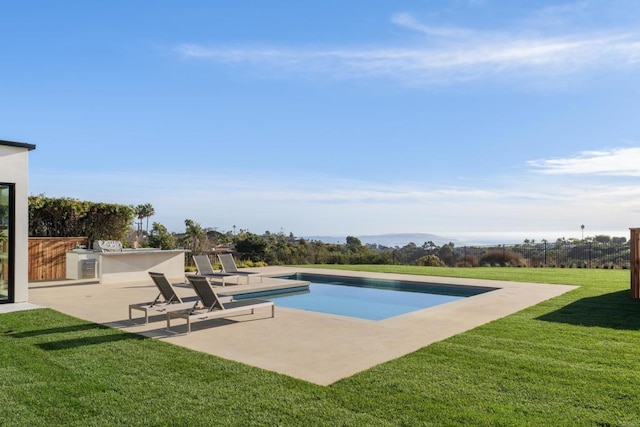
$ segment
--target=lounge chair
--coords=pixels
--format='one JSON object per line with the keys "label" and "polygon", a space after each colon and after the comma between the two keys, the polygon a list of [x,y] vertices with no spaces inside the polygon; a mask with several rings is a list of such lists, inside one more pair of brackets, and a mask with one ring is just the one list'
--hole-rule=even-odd
{"label": "lounge chair", "polygon": [[208,256],[206,255],[195,255],[191,258],[193,258],[195,264],[198,271],[198,275],[204,276],[210,279],[221,279],[222,283],[222,287],[226,285],[225,278],[236,277],[239,284],[239,279],[240,275],[233,274],[224,272],[215,272]]}
{"label": "lounge chair", "polygon": [[[232,254],[227,253],[225,254],[218,254],[218,258],[220,262],[224,273],[232,274],[247,277],[247,284],[249,284],[250,277],[260,277],[261,283],[263,279],[262,273],[253,271],[243,271],[238,269],[235,262]],[[238,282],[239,284],[239,277]]]}
{"label": "lounge chair", "polygon": [[158,289],[159,293],[154,300],[150,302],[138,303],[129,305],[129,320],[132,320],[132,309],[144,311],[145,315],[145,324],[148,324],[149,312],[155,312],[159,314],[163,314],[172,310],[184,310],[195,306],[199,302],[196,296],[183,299],[177,294],[174,287],[169,281],[163,273],[149,272],[151,278]]}
{"label": "lounge chair", "polygon": [[187,333],[191,333],[191,320],[202,320],[210,318],[225,317],[238,312],[249,311],[253,314],[256,308],[271,307],[271,317],[275,317],[275,304],[271,301],[259,299],[248,299],[224,302],[216,293],[205,276],[197,276],[195,275],[186,277],[197,295],[204,308],[199,309],[194,306],[190,309],[175,311],[167,311],[167,330],[171,327],[170,322],[171,318],[181,318],[187,320]]}

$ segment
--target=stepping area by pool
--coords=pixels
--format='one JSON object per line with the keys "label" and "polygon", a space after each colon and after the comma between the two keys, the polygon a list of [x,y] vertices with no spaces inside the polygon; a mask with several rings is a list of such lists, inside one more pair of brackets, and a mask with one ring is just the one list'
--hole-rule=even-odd
{"label": "stepping area by pool", "polygon": [[[162,340],[171,343],[322,385],[327,385],[356,373],[404,355],[430,344],[474,328],[572,290],[575,286],[477,280],[393,274],[356,272],[286,267],[265,267],[260,269],[264,276],[263,283],[242,284],[215,288],[219,293],[232,294],[244,292],[249,289],[257,291],[289,286],[283,279],[274,278],[299,272],[315,274],[459,285],[484,286],[500,289],[448,303],[377,321],[314,312],[278,306],[277,299],[275,318],[271,318],[258,311],[252,315],[235,315],[228,318],[218,318],[192,323],[190,334],[177,334],[167,331],[165,316],[151,317],[147,326],[140,321],[129,322],[128,317],[128,304],[152,300],[158,291],[151,281],[134,283],[100,284],[95,281],[30,282],[30,303],[53,309],[72,316]],[[193,296],[193,291],[185,284],[177,288],[182,297]],[[183,325],[175,325],[175,332],[187,331]]]}

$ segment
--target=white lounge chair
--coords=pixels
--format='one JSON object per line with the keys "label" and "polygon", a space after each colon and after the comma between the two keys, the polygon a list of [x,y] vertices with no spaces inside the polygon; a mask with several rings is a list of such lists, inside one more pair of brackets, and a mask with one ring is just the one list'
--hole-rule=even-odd
{"label": "white lounge chair", "polygon": [[159,293],[153,301],[149,302],[129,304],[129,320],[132,320],[132,310],[139,310],[144,312],[145,316],[145,325],[148,321],[150,312],[154,313],[163,314],[169,311],[176,310],[182,310],[194,307],[199,301],[196,296],[183,299],[176,293],[175,289],[163,273],[149,272],[151,278],[158,289]]}
{"label": "white lounge chair", "polygon": [[189,282],[198,296],[200,301],[204,308],[199,309],[195,307],[185,310],[167,312],[167,329],[171,329],[170,318],[181,318],[187,320],[187,333],[191,333],[191,320],[202,320],[211,318],[224,317],[240,312],[250,311],[253,315],[256,308],[271,308],[271,317],[275,317],[275,304],[271,301],[259,299],[247,299],[235,301],[224,302],[216,293],[205,276],[187,276]]}
{"label": "white lounge chair", "polygon": [[[247,271],[239,270],[237,267],[232,254],[227,253],[225,254],[218,254],[218,258],[220,262],[222,267],[222,271],[225,273],[243,276],[247,278],[247,284],[249,284],[250,277],[260,277],[260,281],[263,281],[262,273],[253,271]],[[239,284],[239,277],[238,282]]]}

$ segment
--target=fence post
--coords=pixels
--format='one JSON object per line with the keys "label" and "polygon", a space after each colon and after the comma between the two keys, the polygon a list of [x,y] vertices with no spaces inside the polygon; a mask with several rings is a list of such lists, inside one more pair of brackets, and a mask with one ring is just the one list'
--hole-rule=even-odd
{"label": "fence post", "polygon": [[629,296],[633,299],[640,299],[640,228],[630,228],[630,262],[631,276],[630,285],[631,291]]}

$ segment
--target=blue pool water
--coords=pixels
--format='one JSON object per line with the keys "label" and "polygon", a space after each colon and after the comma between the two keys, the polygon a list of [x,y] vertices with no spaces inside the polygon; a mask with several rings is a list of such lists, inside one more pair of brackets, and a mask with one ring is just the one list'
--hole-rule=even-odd
{"label": "blue pool water", "polygon": [[298,287],[297,292],[273,294],[255,293],[247,296],[273,300],[277,306],[372,320],[381,320],[418,310],[454,301],[494,289],[488,288],[392,281],[303,274],[293,276],[283,277],[299,280],[306,280],[310,282],[308,290]]}

